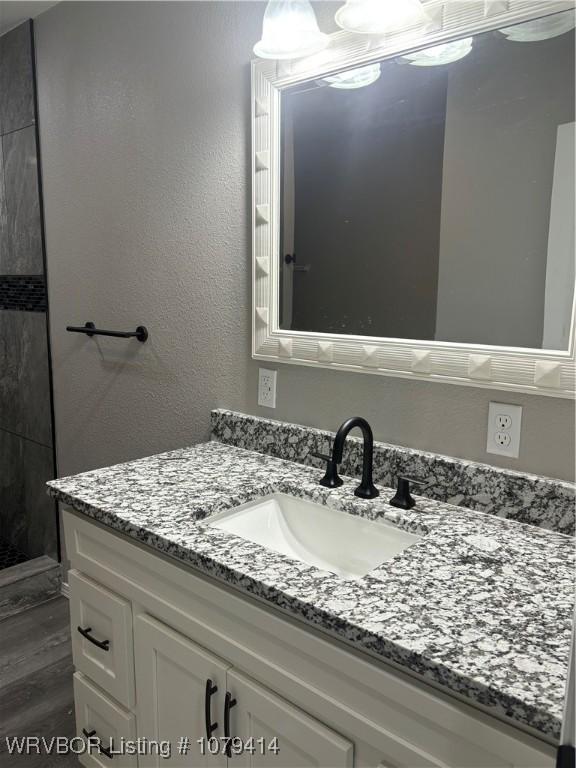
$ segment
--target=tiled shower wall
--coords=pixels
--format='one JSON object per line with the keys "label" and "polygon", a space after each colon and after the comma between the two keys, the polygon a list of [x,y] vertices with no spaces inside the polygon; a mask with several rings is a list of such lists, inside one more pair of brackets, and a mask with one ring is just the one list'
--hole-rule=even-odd
{"label": "tiled shower wall", "polygon": [[57,557],[57,525],[54,505],[45,493],[44,483],[54,476],[54,465],[46,294],[37,142],[32,22],[27,22],[0,37],[0,429],[0,538],[14,545],[31,558],[45,554]]}

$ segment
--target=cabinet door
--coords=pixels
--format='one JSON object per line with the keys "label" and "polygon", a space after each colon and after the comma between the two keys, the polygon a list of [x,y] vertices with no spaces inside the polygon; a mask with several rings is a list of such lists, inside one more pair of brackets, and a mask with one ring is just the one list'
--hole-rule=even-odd
{"label": "cabinet door", "polygon": [[[235,703],[230,710],[230,737],[240,737],[241,742],[253,746],[253,752],[247,751],[240,755],[233,754],[230,764],[260,768],[349,768],[353,765],[353,747],[352,743],[262,686],[234,670],[227,673],[227,690]],[[275,738],[277,743],[278,754],[269,748]]]}
{"label": "cabinet door", "polygon": [[[171,743],[170,759],[156,755],[139,756],[139,768],[154,768],[177,766],[181,768],[225,768],[227,761],[224,754],[202,755],[196,740],[206,736],[206,701],[208,680],[216,690],[208,697],[210,708],[210,724],[217,724],[211,735],[218,738],[223,735],[222,720],[227,669],[229,665],[170,628],[146,615],[139,615],[134,622],[134,631],[138,737]],[[182,738],[189,738],[189,749],[186,754],[179,754],[178,745]]]}

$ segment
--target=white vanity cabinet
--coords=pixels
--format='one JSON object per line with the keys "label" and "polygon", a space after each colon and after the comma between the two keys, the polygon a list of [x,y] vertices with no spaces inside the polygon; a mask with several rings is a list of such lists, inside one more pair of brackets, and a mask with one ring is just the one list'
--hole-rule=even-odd
{"label": "white vanity cabinet", "polygon": [[[228,759],[222,754],[212,755],[205,750],[203,755],[196,741],[206,735],[206,720],[208,716],[211,729],[217,737],[221,732],[221,712],[216,712],[216,702],[223,699],[228,664],[170,628],[147,615],[139,615],[134,623],[135,668],[136,672],[138,701],[138,735],[143,738],[170,742],[174,748],[170,759],[140,757],[140,764],[148,766],[212,766],[216,768],[225,768]],[[182,737],[189,737],[189,754],[178,754],[177,744]],[[207,702],[209,708],[206,714],[205,707]]]}
{"label": "white vanity cabinet", "polygon": [[[109,738],[169,740],[173,747],[170,759],[155,755],[83,756],[83,765],[198,768],[234,765],[267,768],[553,768],[554,748],[381,662],[330,639],[266,605],[205,577],[73,512],[63,512],[67,547],[71,562],[70,587],[78,735],[95,731],[106,746]],[[214,726],[213,737],[224,737],[226,733],[252,746],[242,754],[211,754],[196,741],[207,736],[207,726]],[[178,754],[177,745],[182,737],[189,739],[188,755]],[[276,737],[279,751],[268,748]]]}
{"label": "white vanity cabinet", "polygon": [[[238,753],[230,756],[236,766],[265,766],[271,763],[279,768],[305,768],[315,766],[330,766],[334,768],[353,768],[353,745],[301,711],[235,670],[230,665],[150,616],[140,614],[134,623],[134,635],[138,705],[138,735],[145,738],[167,741],[176,746],[183,735],[191,738],[188,755],[177,754],[177,747],[170,759],[140,759],[140,766],[207,766],[222,767],[227,765],[227,757],[220,749],[211,755],[208,744],[201,745],[197,741],[204,740],[208,729],[217,740],[226,731],[237,739]],[[246,751],[241,750],[240,744],[247,745]],[[216,742],[217,749],[225,743]]]}

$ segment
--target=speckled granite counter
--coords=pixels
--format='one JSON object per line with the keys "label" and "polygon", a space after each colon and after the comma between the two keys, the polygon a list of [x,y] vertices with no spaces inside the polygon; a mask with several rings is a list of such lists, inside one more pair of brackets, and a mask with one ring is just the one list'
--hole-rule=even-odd
{"label": "speckled granite counter", "polygon": [[[373,460],[374,481],[385,486],[394,485],[397,477],[401,475],[417,478],[422,482],[419,493],[427,498],[529,524],[573,536],[576,529],[576,497],[574,483],[497,467],[490,465],[375,441]],[[313,452],[328,453],[335,433],[306,426],[216,408],[211,414],[212,436],[220,442],[303,464],[320,466],[312,456]],[[361,475],[362,459],[362,440],[355,434],[348,436],[340,469],[342,474],[357,476]]]}
{"label": "speckled granite counter", "polygon": [[[294,616],[362,650],[395,663],[450,692],[454,692],[508,720],[533,729],[549,739],[558,740],[568,659],[574,592],[574,547],[570,537],[422,498],[415,509],[404,513],[386,504],[393,492],[384,488],[378,500],[362,501],[352,495],[357,482],[348,479],[342,487],[332,491],[318,486],[319,470],[238,448],[213,442],[50,482],[50,494],[76,510],[244,592],[262,598]],[[422,540],[358,581],[344,581],[331,574],[290,559],[202,523],[209,515],[276,490],[313,499],[355,514],[386,520],[410,531],[425,534]]]}

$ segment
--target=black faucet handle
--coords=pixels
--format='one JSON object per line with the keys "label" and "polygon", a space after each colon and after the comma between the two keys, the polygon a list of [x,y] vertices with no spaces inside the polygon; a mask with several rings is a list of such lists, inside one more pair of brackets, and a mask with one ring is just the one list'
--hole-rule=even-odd
{"label": "black faucet handle", "polygon": [[320,485],[329,488],[336,488],[343,485],[343,481],[338,474],[338,466],[332,456],[316,452],[311,452],[310,455],[321,460],[326,461],[326,473],[320,481]]}
{"label": "black faucet handle", "polygon": [[424,480],[420,480],[416,478],[406,475],[398,475],[397,478],[399,480],[403,480],[407,481],[407,482],[415,485],[422,486],[426,485],[426,481]]}
{"label": "black faucet handle", "polygon": [[332,461],[333,461],[332,457],[329,455],[318,452],[310,452],[310,456],[314,457],[327,462]]}
{"label": "black faucet handle", "polygon": [[397,476],[397,490],[395,495],[389,502],[391,506],[407,510],[413,508],[416,503],[410,492],[410,484],[421,486],[426,484],[424,482],[407,476]]}

